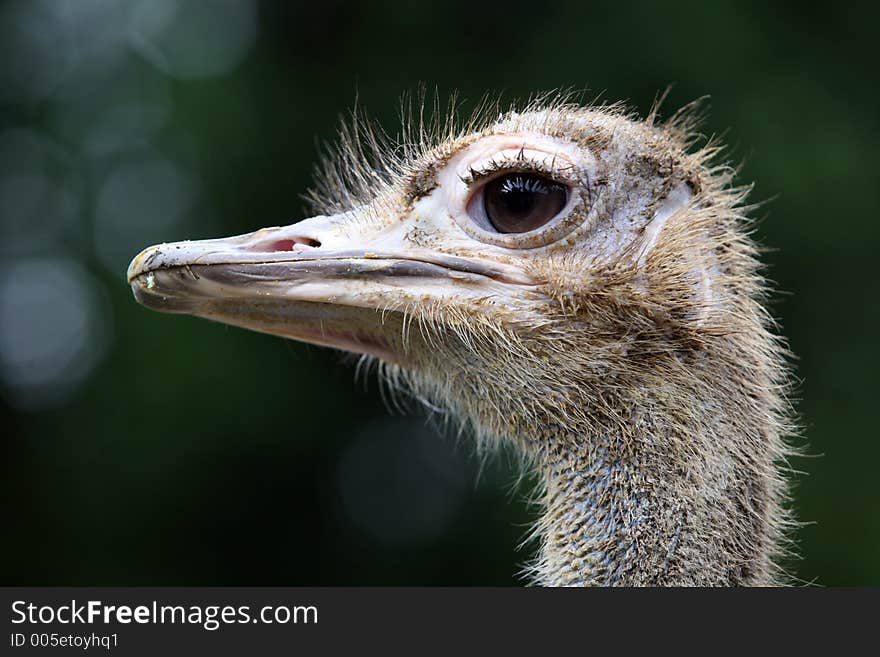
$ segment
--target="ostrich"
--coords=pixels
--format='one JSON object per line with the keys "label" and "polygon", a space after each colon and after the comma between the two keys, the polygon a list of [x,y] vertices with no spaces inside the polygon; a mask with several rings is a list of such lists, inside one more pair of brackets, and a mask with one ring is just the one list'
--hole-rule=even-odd
{"label": "ostrich", "polygon": [[444,409],[485,446],[511,442],[541,480],[542,514],[534,529],[541,548],[529,571],[540,585],[774,585],[786,581],[780,563],[790,525],[783,465],[793,422],[785,394],[790,383],[785,346],[763,305],[768,289],[749,230],[747,188],[733,185],[734,170],[716,161],[720,145],[697,138],[693,105],[661,122],[655,109],[643,120],[619,104],[583,106],[567,98],[544,98],[505,112],[485,111],[463,126],[413,121],[396,142],[357,121],[343,130],[340,148],[324,164],[313,199],[318,215],[294,224],[227,238],[162,244],[143,250],[131,263],[127,276],[137,302],[157,311],[187,314],[364,355],[390,384]]}

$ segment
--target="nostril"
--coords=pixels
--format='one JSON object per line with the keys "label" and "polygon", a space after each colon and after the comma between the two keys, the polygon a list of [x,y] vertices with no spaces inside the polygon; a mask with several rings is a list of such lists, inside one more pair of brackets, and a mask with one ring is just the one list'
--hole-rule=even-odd
{"label": "nostril", "polygon": [[276,252],[281,251],[292,251],[296,241],[288,239],[283,240],[279,240],[269,244],[267,250]]}
{"label": "nostril", "polygon": [[296,236],[292,238],[276,240],[256,245],[250,250],[264,252],[286,252],[293,251],[298,246],[304,247],[317,248],[321,246],[320,241],[306,237]]}

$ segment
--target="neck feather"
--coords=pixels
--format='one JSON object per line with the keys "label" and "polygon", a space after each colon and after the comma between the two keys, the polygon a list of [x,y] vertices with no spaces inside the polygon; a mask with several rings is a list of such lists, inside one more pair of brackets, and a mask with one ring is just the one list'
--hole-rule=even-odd
{"label": "neck feather", "polygon": [[[650,411],[627,423],[600,421],[589,435],[563,435],[543,441],[537,457],[545,488],[545,512],[538,526],[542,547],[536,570],[538,583],[551,586],[592,585],[655,586],[771,585],[778,582],[774,560],[784,519],[781,509],[783,485],[774,468],[782,441],[765,420],[771,415],[754,406],[759,402],[746,393],[741,400],[703,400],[699,414],[692,408],[685,413],[672,402],[648,404]],[[686,426],[679,420],[685,414]]]}

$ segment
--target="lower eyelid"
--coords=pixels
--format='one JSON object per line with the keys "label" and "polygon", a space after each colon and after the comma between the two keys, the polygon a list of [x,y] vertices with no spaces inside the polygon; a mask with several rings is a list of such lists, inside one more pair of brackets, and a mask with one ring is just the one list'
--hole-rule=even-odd
{"label": "lower eyelid", "polygon": [[517,250],[539,248],[555,243],[582,225],[588,215],[579,212],[578,207],[582,200],[582,195],[578,187],[569,187],[569,195],[565,206],[557,215],[541,228],[521,233],[499,233],[492,227],[487,217],[483,217],[483,206],[482,201],[473,214],[470,210],[471,204],[477,202],[483,194],[477,193],[469,196],[465,205],[455,219],[456,223],[472,238],[485,243],[509,249]]}

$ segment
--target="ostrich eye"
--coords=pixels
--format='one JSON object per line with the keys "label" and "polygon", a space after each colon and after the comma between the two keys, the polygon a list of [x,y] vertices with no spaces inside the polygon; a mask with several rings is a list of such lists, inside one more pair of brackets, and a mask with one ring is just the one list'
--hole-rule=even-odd
{"label": "ostrich eye", "polygon": [[534,173],[516,172],[504,175],[492,180],[485,185],[482,195],[485,215],[492,227],[499,233],[522,233],[534,230],[546,224],[564,209],[568,199],[568,187],[548,178]]}

